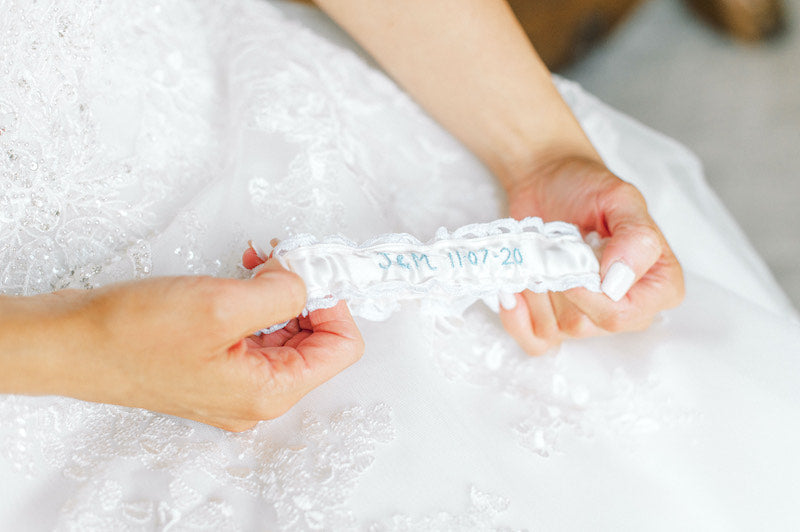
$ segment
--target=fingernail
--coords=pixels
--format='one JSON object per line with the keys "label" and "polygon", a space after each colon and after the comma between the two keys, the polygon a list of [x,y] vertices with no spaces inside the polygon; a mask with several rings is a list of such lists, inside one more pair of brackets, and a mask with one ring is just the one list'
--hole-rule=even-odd
{"label": "fingernail", "polygon": [[252,241],[254,240],[249,240],[248,243],[250,247],[262,261],[266,261],[269,257],[260,246],[258,246]]}
{"label": "fingernail", "polygon": [[601,290],[612,300],[616,302],[622,299],[634,283],[636,277],[634,271],[622,261],[617,261],[611,265],[604,278],[601,285]]}
{"label": "fingernail", "polygon": [[264,334],[271,334],[286,327],[289,323],[292,320],[288,320],[282,323],[276,324],[268,328],[262,330],[257,332]]}
{"label": "fingernail", "polygon": [[515,308],[517,304],[517,299],[515,295],[510,293],[504,292],[499,292],[499,302],[503,309],[507,310],[511,310]]}

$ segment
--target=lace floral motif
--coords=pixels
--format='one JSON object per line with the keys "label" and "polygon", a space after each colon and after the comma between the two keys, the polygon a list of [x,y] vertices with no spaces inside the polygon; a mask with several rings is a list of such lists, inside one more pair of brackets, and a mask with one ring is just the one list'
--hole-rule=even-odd
{"label": "lace floral motif", "polygon": [[[282,530],[354,529],[356,520],[345,504],[360,475],[370,466],[380,445],[392,441],[395,433],[389,408],[381,403],[370,408],[355,407],[335,413],[328,420],[307,412],[290,443],[277,443],[268,421],[243,434],[224,434],[212,429],[197,430],[198,424],[146,411],[62,400],[40,400],[40,409],[30,408],[28,399],[9,397],[0,402],[0,417],[14,422],[10,432],[24,438],[14,445],[3,444],[0,448],[17,469],[31,476],[53,467],[75,482],[71,497],[61,509],[60,524],[64,530],[92,528],[138,529],[142,526],[164,528],[179,522],[182,528],[193,530],[241,529],[233,504],[225,499],[209,498],[193,487],[203,477],[225,488],[233,488],[270,506],[274,526]],[[169,490],[160,499],[132,498],[115,478],[124,470],[130,474],[141,468],[170,474]],[[42,456],[44,463],[31,459]]]}
{"label": "lace floral motif", "polygon": [[563,437],[602,438],[611,437],[635,448],[640,439],[660,430],[691,422],[694,414],[673,403],[660,389],[658,381],[650,374],[631,376],[623,366],[607,368],[595,361],[569,353],[569,345],[563,346],[559,352],[533,358],[525,356],[510,338],[503,336],[492,318],[482,309],[472,308],[460,318],[437,317],[432,339],[440,370],[451,380],[466,382],[513,398],[524,405],[518,418],[509,428],[519,445],[544,458],[559,452],[559,440]]}
{"label": "lace floral motif", "polygon": [[463,514],[455,515],[444,512],[422,517],[396,516],[382,523],[375,523],[368,528],[369,532],[387,532],[391,531],[406,532],[425,530],[457,531],[493,530],[497,531],[506,529],[495,526],[496,518],[504,512],[509,506],[509,500],[478,489],[473,486],[470,490],[470,506]]}
{"label": "lace floral motif", "polygon": [[[362,240],[382,230],[421,233],[436,229],[429,224],[464,218],[464,207],[447,199],[462,193],[481,198],[484,204],[497,203],[493,187],[479,184],[480,190],[468,189],[467,184],[443,177],[454,166],[471,160],[471,156],[432,120],[379,69],[365,68],[364,61],[356,53],[331,44],[306,28],[277,17],[242,16],[235,19],[233,36],[227,47],[236,58],[227,86],[238,105],[230,110],[234,133],[242,138],[243,156],[254,162],[245,166],[232,164],[232,169],[247,181],[250,202],[256,210],[280,221],[280,234],[250,236],[257,239],[284,238],[307,232],[320,236],[340,232]],[[415,191],[425,182],[428,194],[423,204]],[[397,131],[408,131],[402,145],[397,144]],[[260,147],[267,144],[274,147],[267,158]],[[365,218],[373,220],[367,227],[363,222]]]}
{"label": "lace floral motif", "polygon": [[[84,288],[157,274],[243,275],[237,264],[246,239],[340,232],[360,240],[379,233],[431,234],[438,227],[495,219],[500,208],[496,190],[479,164],[386,77],[356,56],[281,16],[269,2],[250,0],[88,2],[0,0],[0,285],[3,294],[33,294],[66,287]],[[0,397],[0,455],[4,466],[35,483],[54,481],[64,489],[42,490],[56,509],[53,526],[61,530],[237,530],[241,529],[344,530],[494,529],[510,501],[473,487],[463,512],[398,515],[361,524],[351,505],[359,481],[383,452],[407,437],[378,389],[372,398],[350,408],[331,406],[332,412],[311,410],[287,432],[279,420],[236,435],[155,413],[57,398]],[[473,308],[462,324],[442,319],[432,345],[441,369],[450,379],[474,384],[492,395],[508,394],[522,405],[508,434],[542,457],[559,451],[558,440],[567,434],[595,437],[608,429],[635,436],[674,422],[654,405],[662,399],[657,382],[632,378],[623,370],[605,372],[607,382],[592,386],[564,356],[525,361],[486,316]],[[466,493],[466,482],[451,489]],[[146,476],[146,492],[136,482]]]}
{"label": "lace floral motif", "polygon": [[[193,487],[203,478],[227,489],[232,488],[257,500],[270,509],[261,512],[271,528],[279,530],[354,530],[361,528],[346,504],[361,474],[370,467],[380,447],[394,440],[395,431],[389,408],[381,403],[370,408],[355,407],[337,412],[326,420],[307,411],[290,443],[275,443],[270,421],[242,434],[225,434],[220,442],[194,423],[146,411],[81,403],[76,401],[41,399],[40,409],[30,409],[21,398],[9,397],[0,402],[0,417],[13,421],[13,431],[29,444],[1,445],[5,457],[31,477],[48,468],[60,470],[75,483],[70,497],[61,508],[58,530],[110,529],[119,530],[170,529],[173,525],[185,530],[242,530],[241,510],[227,498],[208,497]],[[375,531],[433,529],[468,530],[490,526],[509,504],[506,500],[472,488],[469,509],[459,516],[443,513],[423,517],[395,516],[369,526]],[[157,499],[131,496],[129,487],[116,480],[121,472],[133,473],[141,467],[170,474],[169,489]],[[44,463],[31,460],[32,456],[43,457]]]}
{"label": "lace floral motif", "polygon": [[[89,288],[103,281],[97,276],[114,262],[126,261],[125,274],[147,274],[147,264],[140,261],[145,246],[144,239],[163,223],[158,214],[168,205],[177,205],[212,176],[215,168],[206,155],[217,140],[207,114],[191,112],[206,105],[214,89],[208,85],[208,55],[185,56],[182,52],[191,34],[173,32],[151,15],[162,7],[136,1],[117,6],[100,1],[80,3],[19,2],[8,0],[2,3],[4,16],[0,24],[0,63],[5,68],[0,79],[0,206],[0,280],[4,294],[31,294],[69,287]],[[167,60],[158,66],[151,63],[154,48]],[[191,94],[180,88],[190,80],[197,85]],[[128,128],[118,128],[118,121],[129,121]],[[151,104],[142,106],[143,97]]]}
{"label": "lace floral motif", "polygon": [[[352,209],[368,204],[386,230],[429,231],[429,223],[448,223],[470,211],[442,199],[466,186],[491,207],[493,189],[472,184],[442,183],[428,191],[429,206],[450,205],[431,217],[432,208],[406,210],[422,171],[434,184],[442,181],[442,168],[470,158],[451,137],[442,131],[381,72],[367,68],[357,56],[282,18],[268,3],[252,1],[192,2],[27,2],[0,0],[0,211],[0,283],[4,294],[33,294],[68,287],[89,287],[163,272],[188,274],[241,275],[237,267],[246,232],[237,220],[222,229],[227,242],[209,253],[213,222],[207,213],[225,209],[224,198],[207,191],[245,183],[248,205],[291,235],[298,231],[341,230],[359,237],[365,212]],[[186,529],[229,530],[253,528],[244,522],[256,500],[268,529],[355,529],[359,524],[346,503],[358,480],[395,432],[388,406],[358,406],[327,416],[309,412],[289,441],[277,441],[271,422],[235,436],[160,414],[57,398],[0,397],[0,457],[31,480],[58,472],[70,488],[57,517],[57,529]],[[399,530],[417,523],[489,523],[500,508],[476,490],[466,517],[395,518],[379,527]],[[407,145],[397,146],[391,137],[367,150],[361,139],[370,137],[390,109],[401,128],[416,132]],[[128,480],[144,473],[157,476],[153,493],[142,493]]]}
{"label": "lace floral motif", "polygon": [[[310,413],[306,414],[297,440],[303,443],[295,447],[275,448],[265,443],[266,439],[256,434],[241,437],[248,450],[244,455],[258,465],[252,472],[242,476],[239,486],[267,500],[274,500],[278,519],[281,529],[342,529],[355,526],[354,516],[343,505],[355,487],[357,478],[371,465],[378,444],[391,442],[395,434],[388,407],[381,404],[369,409],[357,407],[340,412],[325,421]],[[240,475],[238,469],[233,475]],[[227,473],[231,476],[232,468]]]}

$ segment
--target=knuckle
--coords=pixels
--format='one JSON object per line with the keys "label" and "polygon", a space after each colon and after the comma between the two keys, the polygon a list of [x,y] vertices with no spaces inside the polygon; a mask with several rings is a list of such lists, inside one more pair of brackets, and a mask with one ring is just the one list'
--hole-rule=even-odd
{"label": "knuckle", "polygon": [[608,198],[611,201],[616,202],[620,202],[628,204],[636,204],[645,205],[646,203],[644,197],[638,189],[633,185],[627,182],[618,179],[609,189]]}
{"label": "knuckle", "polygon": [[305,286],[301,277],[294,272],[281,268],[267,269],[258,275],[267,277],[279,284],[288,294],[297,296],[305,294]]}
{"label": "knuckle", "polygon": [[288,273],[290,289],[297,299],[305,300],[306,292],[306,287],[304,282],[300,276],[293,272],[286,272]]}
{"label": "knuckle", "polygon": [[559,322],[554,321],[552,322],[548,321],[547,323],[535,325],[536,336],[548,343],[558,343],[560,336],[560,334],[563,330]]}
{"label": "knuckle", "polygon": [[644,249],[653,254],[660,254],[662,246],[662,240],[657,230],[653,226],[641,224],[634,229],[634,233],[637,241],[637,245],[642,249]]}
{"label": "knuckle", "polygon": [[587,326],[586,319],[582,316],[573,315],[564,320],[560,325],[562,332],[571,337],[576,338],[582,337],[586,335]]}
{"label": "knuckle", "polygon": [[293,272],[280,268],[282,269],[270,269],[258,274],[262,278],[267,279],[270,284],[270,288],[274,290],[280,295],[280,299],[290,306],[293,314],[299,314],[305,305],[306,299],[306,287],[301,277]]}
{"label": "knuckle", "polygon": [[350,351],[352,355],[352,361],[354,362],[359,360],[363,355],[366,349],[366,344],[360,332],[356,337],[352,339],[351,347]]}
{"label": "knuckle", "polygon": [[684,278],[682,272],[679,267],[677,272],[675,282],[673,283],[674,289],[672,295],[668,304],[667,308],[673,308],[678,306],[682,303],[685,298],[686,294]]}
{"label": "knuckle", "polygon": [[219,289],[207,289],[201,299],[200,310],[208,326],[213,329],[222,328],[229,322],[233,311],[230,298],[226,297],[223,290]]}
{"label": "knuckle", "polygon": [[543,355],[555,348],[561,345],[561,339],[552,339],[554,340],[549,340],[537,342],[528,345],[524,347],[525,352],[530,356],[534,357]]}
{"label": "knuckle", "polygon": [[607,314],[602,317],[599,324],[602,329],[614,333],[622,332],[630,329],[631,319],[630,311],[624,310],[619,310]]}
{"label": "knuckle", "polygon": [[553,314],[547,315],[538,319],[534,316],[531,321],[534,336],[542,341],[549,342],[557,341],[561,336],[562,331],[559,316],[554,313]]}
{"label": "knuckle", "polygon": [[300,276],[292,272],[286,270],[282,270],[283,281],[287,295],[291,301],[298,305],[300,309],[305,305],[306,297],[306,288],[305,284]]}
{"label": "knuckle", "polygon": [[240,300],[236,296],[239,288],[237,280],[229,279],[206,278],[198,290],[198,296],[195,301],[199,312],[209,328],[214,331],[222,331],[238,320]]}

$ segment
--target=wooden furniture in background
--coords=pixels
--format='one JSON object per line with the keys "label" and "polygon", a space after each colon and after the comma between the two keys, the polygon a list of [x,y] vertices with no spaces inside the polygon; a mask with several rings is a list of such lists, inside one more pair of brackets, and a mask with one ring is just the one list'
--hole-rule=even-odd
{"label": "wooden furniture in background", "polygon": [[782,2],[778,0],[685,0],[697,14],[715,26],[727,32],[740,39],[751,41],[756,41],[775,36],[785,29],[785,13]]}
{"label": "wooden furniture in background", "polygon": [[[511,6],[538,52],[551,70],[562,67],[583,55],[593,46],[605,37],[631,13],[642,0],[508,0]],[[785,14],[781,0],[684,0],[698,15],[719,29],[739,39],[750,41],[758,41],[778,34],[784,27]]]}
{"label": "wooden furniture in background", "polygon": [[[539,54],[551,70],[558,70],[582,56],[605,37],[627,17],[642,0],[508,0],[512,8]],[[775,35],[783,29],[785,17],[782,0],[684,0],[697,14],[721,30],[743,40],[756,41]],[[297,0],[306,3],[314,3],[310,0]]]}
{"label": "wooden furniture in background", "polygon": [[585,54],[590,48],[608,35],[642,0],[509,0],[509,3],[539,54],[551,70],[555,70],[566,65]]}

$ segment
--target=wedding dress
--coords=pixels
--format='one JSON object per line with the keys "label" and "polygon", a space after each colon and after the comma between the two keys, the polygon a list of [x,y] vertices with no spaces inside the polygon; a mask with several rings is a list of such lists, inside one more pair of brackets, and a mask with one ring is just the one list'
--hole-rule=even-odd
{"label": "wedding dress", "polygon": [[[383,321],[358,320],[368,347],[360,362],[311,393],[284,416],[238,435],[162,414],[57,397],[0,396],[0,524],[7,530],[677,530],[796,530],[800,497],[800,393],[800,321],[770,274],[703,180],[699,162],[683,147],[603,105],[571,82],[557,79],[558,87],[611,169],[638,187],[686,271],[687,300],[644,332],[566,342],[557,353],[530,359],[505,335],[494,312],[476,303],[454,318],[410,302]],[[258,0],[144,1],[0,0],[0,281],[5,294],[32,294],[165,274],[248,275],[238,264],[247,240],[340,233],[355,241],[400,231],[428,241],[440,225],[451,228],[504,217],[503,197],[486,168],[434,122],[327,19],[308,7]]]}

